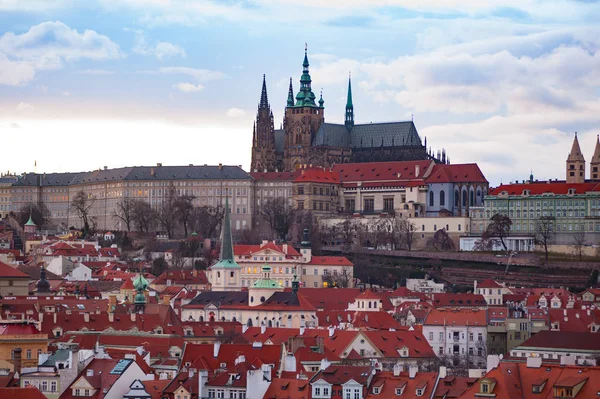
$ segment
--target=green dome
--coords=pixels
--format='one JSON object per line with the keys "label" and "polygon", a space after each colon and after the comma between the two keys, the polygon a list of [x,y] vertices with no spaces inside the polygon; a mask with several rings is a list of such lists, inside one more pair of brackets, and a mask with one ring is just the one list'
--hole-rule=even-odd
{"label": "green dome", "polygon": [[146,300],[145,296],[144,295],[141,291],[137,293],[134,298],[134,304],[145,304]]}
{"label": "green dome", "polygon": [[261,279],[256,281],[252,287],[253,288],[263,289],[267,289],[280,288],[278,283],[275,281],[271,279]]}
{"label": "green dome", "polygon": [[147,280],[143,277],[141,273],[134,279],[133,284],[135,289],[139,291],[142,291],[147,289],[149,284]]}

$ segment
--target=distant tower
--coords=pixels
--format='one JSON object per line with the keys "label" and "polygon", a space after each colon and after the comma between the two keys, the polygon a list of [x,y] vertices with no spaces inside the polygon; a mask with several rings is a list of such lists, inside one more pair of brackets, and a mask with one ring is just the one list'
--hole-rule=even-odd
{"label": "distant tower", "polygon": [[50,291],[50,284],[46,278],[46,273],[45,269],[42,265],[40,271],[40,279],[37,281],[36,286],[36,290],[35,288],[36,293],[49,293]]}
{"label": "distant tower", "polygon": [[219,261],[210,268],[211,278],[211,285],[212,291],[241,291],[241,286],[240,278],[241,268],[235,261],[234,256],[230,219],[228,197],[226,197],[225,210],[221,232],[221,248]]}
{"label": "distant tower", "polygon": [[145,309],[146,299],[145,295],[145,291],[148,287],[149,283],[140,273],[134,280],[133,283],[134,287],[137,292],[134,297],[134,308],[136,313],[143,313]]}
{"label": "distant tower", "polygon": [[352,97],[351,83],[351,79],[349,76],[348,85],[347,100],[345,112],[345,125],[349,131],[352,129],[354,125],[354,113]]}
{"label": "distant tower", "polygon": [[300,80],[300,88],[295,97],[295,103],[289,94],[287,105],[285,110],[284,125],[285,134],[284,143],[284,168],[288,171],[293,171],[305,164],[310,162],[310,153],[314,136],[324,121],[324,101],[315,102],[316,96],[312,90],[311,85],[312,80],[309,71],[309,63],[307,53],[307,49],[305,47],[305,54],[302,66],[303,70]]}
{"label": "distant tower", "polygon": [[596,181],[600,180],[600,136],[597,136],[597,139],[594,152],[590,163],[590,177],[591,179]]}
{"label": "distant tower", "polygon": [[566,183],[584,183],[585,179],[585,160],[580,148],[579,141],[578,143],[577,132],[575,135],[571,150],[566,162]]}
{"label": "distant tower", "polygon": [[275,143],[273,114],[268,101],[266,82],[266,76],[263,74],[263,80],[260,101],[258,107],[256,119],[253,130],[252,158],[251,161],[251,171],[275,171],[276,167],[276,150]]}
{"label": "distant tower", "polygon": [[36,233],[37,229],[37,225],[34,222],[32,218],[32,211],[30,211],[30,215],[29,220],[25,223],[24,228],[24,232],[27,234],[32,234]]}

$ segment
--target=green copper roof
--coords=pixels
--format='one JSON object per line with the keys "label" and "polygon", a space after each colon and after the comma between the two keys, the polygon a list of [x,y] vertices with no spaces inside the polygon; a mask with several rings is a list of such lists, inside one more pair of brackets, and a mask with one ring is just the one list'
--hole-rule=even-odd
{"label": "green copper roof", "polygon": [[299,107],[303,107],[307,106],[312,107],[317,107],[315,101],[316,97],[311,88],[311,78],[309,72],[309,64],[307,55],[307,51],[305,48],[305,55],[303,63],[303,72],[300,79],[300,90],[296,96],[296,102],[295,106]]}
{"label": "green copper roof", "polygon": [[293,107],[294,105],[293,87],[292,84],[292,78],[290,78],[290,82],[287,101],[287,106],[289,107]]}
{"label": "green copper roof", "polygon": [[140,273],[133,281],[133,285],[136,290],[141,291],[146,290],[149,284],[148,281],[144,278],[142,274]]}
{"label": "green copper roof", "polygon": [[351,80],[350,77],[348,83],[347,102],[346,107],[349,108],[353,108],[352,95],[351,84]]}
{"label": "green copper roof", "polygon": [[240,266],[235,262],[234,258],[230,217],[229,206],[228,201],[228,197],[226,197],[225,206],[225,211],[223,221],[221,237],[221,245],[220,260],[211,268],[233,268],[240,269]]}
{"label": "green copper roof", "polygon": [[275,281],[271,279],[270,278],[271,266],[269,266],[266,262],[262,267],[261,269],[263,274],[263,278],[260,279],[255,282],[252,287],[255,288],[279,288],[279,284]]}
{"label": "green copper roof", "polygon": [[37,225],[33,222],[31,214],[30,215],[29,219],[25,225],[26,226],[35,226]]}
{"label": "green copper roof", "polygon": [[135,295],[134,300],[134,304],[145,304],[146,300],[146,299],[142,291],[140,291]]}
{"label": "green copper roof", "polygon": [[322,91],[320,94],[319,105],[322,109],[323,108],[324,102],[322,94]]}

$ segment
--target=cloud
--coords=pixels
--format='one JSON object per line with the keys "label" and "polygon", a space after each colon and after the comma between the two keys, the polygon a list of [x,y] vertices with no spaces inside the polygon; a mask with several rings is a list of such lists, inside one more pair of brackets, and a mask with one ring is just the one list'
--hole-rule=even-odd
{"label": "cloud", "polygon": [[186,93],[197,92],[203,90],[204,86],[200,84],[194,85],[193,83],[189,83],[185,82],[187,83],[178,83],[173,85],[172,87]]}
{"label": "cloud", "polygon": [[45,0],[29,0],[25,1],[21,0],[0,0],[0,11],[16,11],[20,12],[27,11],[31,11],[36,12],[63,8],[72,3],[72,1],[68,0],[55,0],[51,1]]}
{"label": "cloud", "polygon": [[245,116],[246,112],[242,109],[236,108],[230,108],[227,112],[227,116],[233,118],[237,118]]}
{"label": "cloud", "polygon": [[97,60],[114,59],[122,57],[119,46],[107,37],[92,30],[85,30],[82,34],[59,21],[51,22],[52,21],[33,26],[25,33],[19,35],[9,31],[0,37],[0,84],[16,86],[23,85],[34,79],[37,72],[42,70],[59,69],[66,63],[81,59]]}
{"label": "cloud", "polygon": [[133,32],[135,35],[133,52],[137,54],[149,56],[155,56],[157,59],[162,60],[168,59],[177,56],[186,57],[186,52],[181,46],[166,42],[160,41],[154,46],[149,45],[147,41],[147,36],[143,30],[138,30],[125,28],[125,31]]}
{"label": "cloud", "polygon": [[228,76],[224,73],[219,71],[215,71],[206,69],[199,69],[187,67],[162,67],[158,69],[158,73],[165,74],[179,74],[188,75],[192,77],[196,80],[200,82],[205,82],[217,80],[226,78]]}
{"label": "cloud", "polygon": [[88,75],[112,75],[116,72],[110,70],[96,69],[85,69],[87,70],[80,71],[79,74]]}
{"label": "cloud", "polygon": [[35,108],[32,104],[24,102],[21,102],[17,105],[16,110],[19,112],[31,112],[35,110]]}

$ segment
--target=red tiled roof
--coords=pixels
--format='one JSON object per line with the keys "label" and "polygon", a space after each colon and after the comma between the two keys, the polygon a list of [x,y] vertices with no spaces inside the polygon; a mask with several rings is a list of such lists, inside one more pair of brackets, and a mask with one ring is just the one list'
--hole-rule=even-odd
{"label": "red tiled roof", "polygon": [[318,309],[330,310],[344,310],[348,308],[348,304],[354,302],[355,298],[360,293],[360,289],[356,288],[302,288],[298,291],[298,295],[304,298],[313,306]]}
{"label": "red tiled roof", "polygon": [[323,183],[336,184],[340,184],[340,175],[338,171],[329,170],[322,168],[308,168],[306,169],[301,169],[300,174],[294,179],[293,183],[306,182]]}
{"label": "red tiled roof", "polygon": [[[341,179],[344,184],[359,181],[397,181],[401,179],[405,181],[413,179],[421,179],[427,173],[428,169],[433,163],[433,161],[425,160],[420,161],[377,162],[341,164],[336,164],[333,168],[333,170],[340,173]],[[415,176],[416,166],[419,166],[420,170],[419,176]]]}
{"label": "red tiled roof", "polygon": [[401,358],[400,353],[397,351],[405,346],[409,349],[409,358],[437,358],[428,342],[420,331],[411,331],[407,330],[401,331],[387,331],[364,331],[362,332],[377,349],[382,353],[385,358]]}
{"label": "red tiled roof", "polygon": [[0,278],[18,278],[29,279],[29,275],[18,270],[14,267],[2,262],[0,262]]}
{"label": "red tiled roof", "polygon": [[151,397],[151,399],[162,399],[163,397],[162,392],[171,381],[172,380],[152,380],[148,381],[141,381],[146,391]]}
{"label": "red tiled roof", "polygon": [[563,181],[561,182],[539,182],[533,183],[500,185],[500,186],[489,191],[489,195],[498,195],[504,191],[505,191],[510,195],[522,195],[524,190],[529,190],[530,195],[540,195],[546,193],[550,193],[562,195],[566,195],[572,187],[574,189],[576,194],[583,194],[587,192],[596,192],[600,191],[600,183],[567,183]]}
{"label": "red tiled roof", "polygon": [[355,381],[362,385],[365,385],[371,375],[372,366],[353,366],[331,365],[328,368],[321,370],[310,379],[312,383],[321,379],[335,386],[340,386],[351,380]]}
{"label": "red tiled roof", "polygon": [[187,343],[184,351],[182,360],[183,364],[190,363],[190,367],[200,369],[205,369],[211,372],[220,368],[221,363],[225,363],[227,367],[232,366],[239,355],[244,355],[246,361],[252,363],[257,360],[259,360],[264,363],[274,364],[277,371],[281,356],[281,346],[275,345],[264,345],[261,347],[255,347],[249,344],[221,344],[217,358],[213,356],[214,345]]}
{"label": "red tiled roof", "polygon": [[432,303],[434,307],[478,307],[487,306],[483,295],[477,294],[467,294],[438,293],[434,294],[431,294],[432,299]]}
{"label": "red tiled roof", "polygon": [[405,328],[391,315],[384,311],[374,311],[368,312],[336,310],[326,310],[315,313],[319,320],[319,325],[324,325],[326,326],[333,325],[337,326],[341,323],[349,323],[355,328],[379,330],[389,330],[390,328],[399,329]]}
{"label": "red tiled roof", "polygon": [[487,183],[487,181],[477,164],[473,163],[467,164],[453,164],[449,165],[445,164],[436,164],[433,169],[430,175],[425,179],[427,183],[463,183],[472,182]]}
{"label": "red tiled roof", "polygon": [[[433,372],[418,372],[414,378],[409,378],[409,372],[402,372],[399,376],[394,376],[392,372],[386,371],[381,371],[376,374],[371,385],[375,387],[380,386],[381,388],[379,394],[375,394],[370,389],[366,397],[367,399],[384,398],[416,398],[416,388],[424,389],[422,397],[426,398],[430,398],[437,378],[437,373]],[[403,395],[397,396],[394,389],[404,387]]]}
{"label": "red tiled roof", "polygon": [[301,256],[297,251],[291,244],[287,244],[287,255],[284,251],[283,244],[279,245],[270,241],[264,244],[254,245],[234,245],[234,255],[239,256],[247,255],[251,255],[260,251],[265,250],[269,250],[278,252],[284,254],[288,256]]}
{"label": "red tiled roof", "polygon": [[203,270],[197,271],[195,277],[194,274],[195,272],[191,270],[170,270],[164,272],[155,279],[152,283],[154,285],[163,285],[167,284],[167,280],[171,280],[171,285],[195,285],[208,284],[208,280],[204,271]]}
{"label": "red tiled roof", "polygon": [[0,398],[5,399],[46,399],[46,396],[43,394],[36,388],[32,386],[28,386],[24,388],[11,387],[5,388],[0,388]]}
{"label": "red tiled roof", "polygon": [[353,266],[353,263],[344,256],[313,256],[308,264],[311,265],[334,266],[340,266],[338,265],[347,266]]}
{"label": "red tiled roof", "polygon": [[477,284],[477,288],[502,288],[502,286],[492,279],[486,279],[479,283]]}
{"label": "red tiled roof", "polygon": [[581,350],[600,351],[600,337],[597,333],[585,332],[548,331],[545,330],[533,335],[527,340],[518,346],[520,347],[549,348]]}
{"label": "red tiled roof", "polygon": [[274,377],[264,396],[265,399],[309,399],[311,396],[311,388],[307,379],[288,378],[280,377],[282,378]]}
{"label": "red tiled roof", "polygon": [[463,326],[467,325],[474,326],[487,326],[486,314],[486,310],[472,309],[432,309],[425,319],[424,325],[458,325]]}

